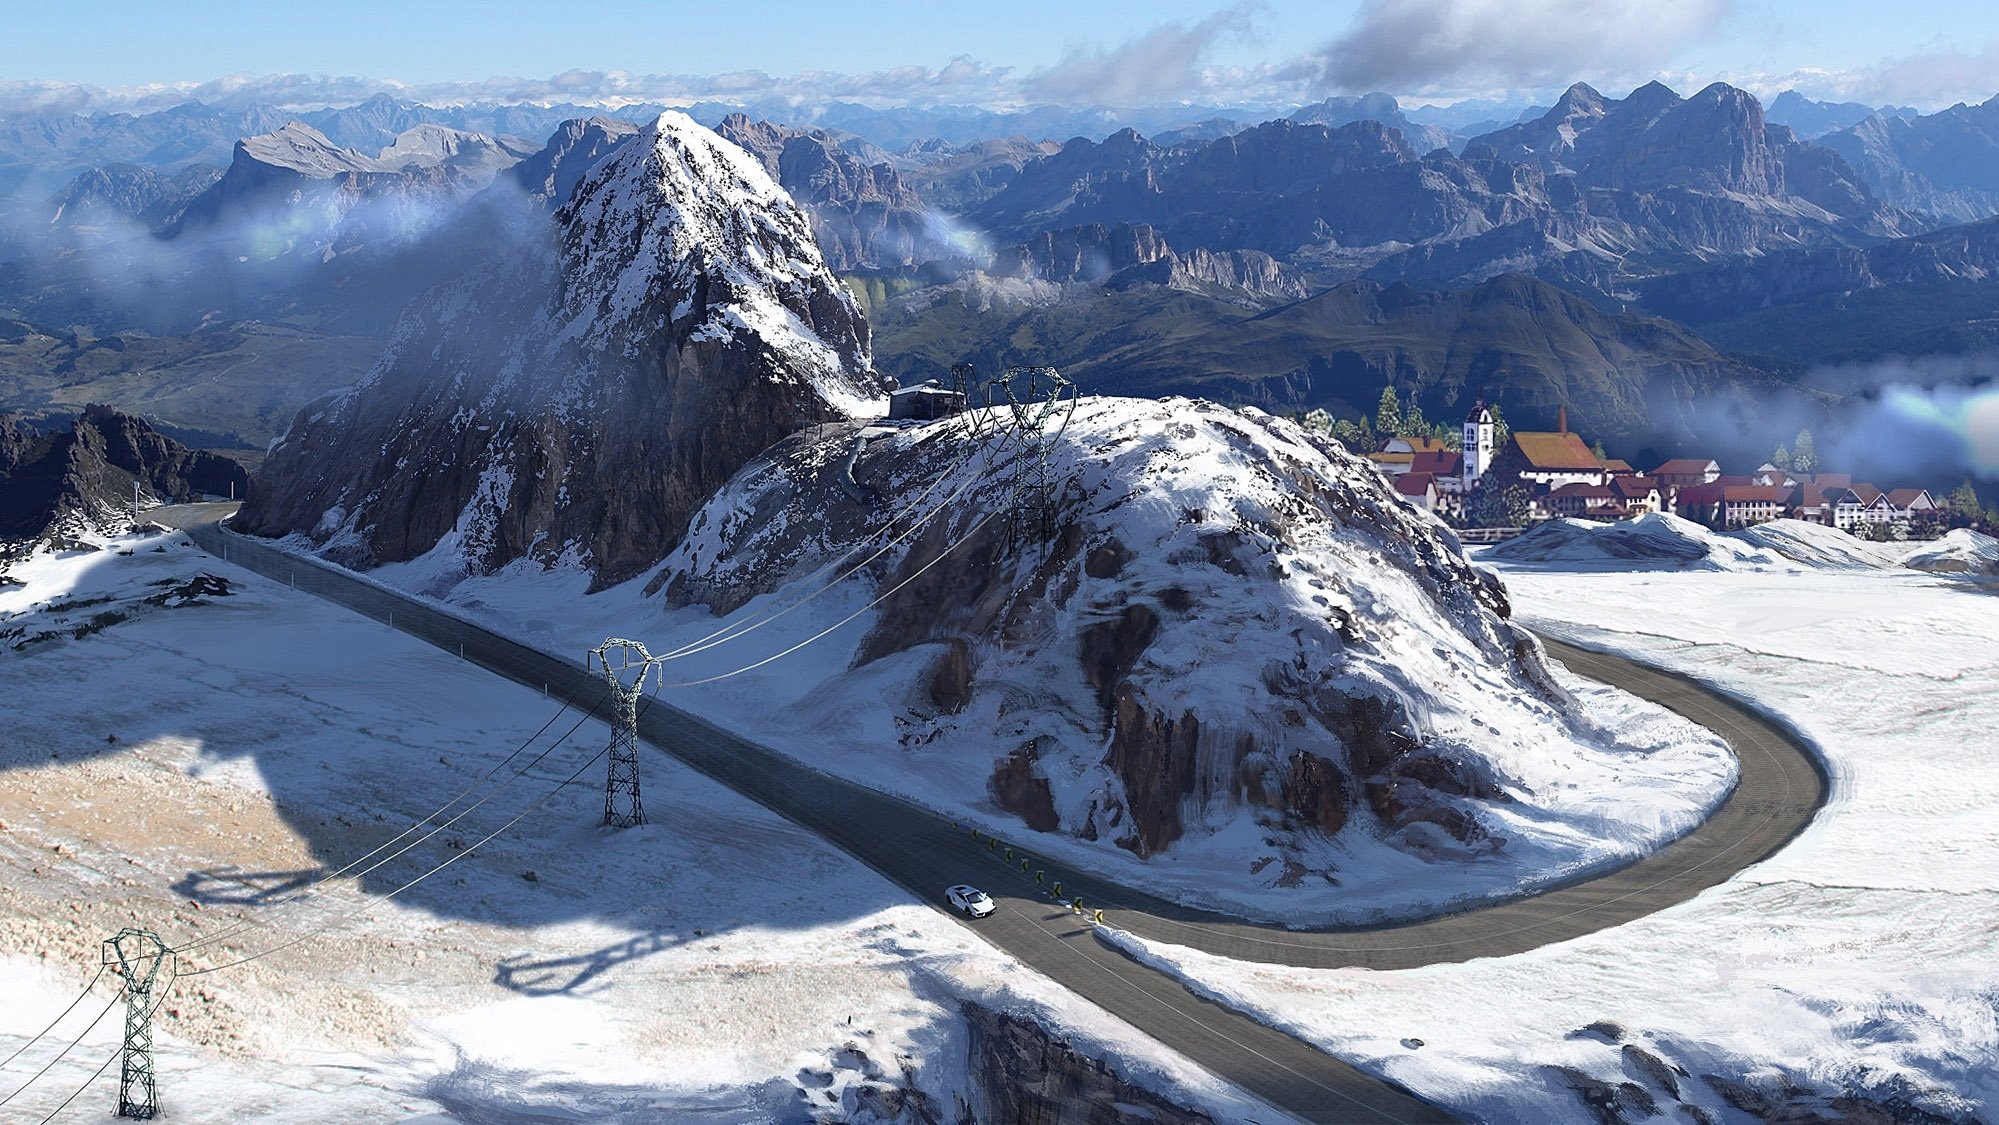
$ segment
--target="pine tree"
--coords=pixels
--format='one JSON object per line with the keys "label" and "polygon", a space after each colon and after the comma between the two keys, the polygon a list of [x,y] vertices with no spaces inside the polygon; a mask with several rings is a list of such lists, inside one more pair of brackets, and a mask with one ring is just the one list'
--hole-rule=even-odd
{"label": "pine tree", "polygon": [[1971,480],[1967,478],[1955,489],[1950,493],[1945,502],[1947,508],[1971,521],[1980,520],[1984,514],[1980,499]]}
{"label": "pine tree", "polygon": [[1796,469],[1791,452],[1785,445],[1781,444],[1776,449],[1769,462],[1779,469],[1788,472]]}
{"label": "pine tree", "polygon": [[1372,428],[1377,435],[1393,436],[1402,432],[1402,415],[1398,397],[1393,384],[1388,384],[1382,391]]}
{"label": "pine tree", "polygon": [[1600,463],[1609,459],[1606,450],[1600,439],[1599,439],[1592,444],[1591,449],[1592,455],[1595,456]]}
{"label": "pine tree", "polygon": [[1413,401],[1402,415],[1400,432],[1413,437],[1431,436],[1431,428],[1421,413],[1420,405]]}
{"label": "pine tree", "polygon": [[1496,403],[1488,406],[1493,422],[1494,429],[1493,446],[1495,451],[1505,447],[1510,437],[1510,427],[1502,416],[1500,408]]}
{"label": "pine tree", "polygon": [[1367,443],[1368,439],[1361,424],[1352,420],[1342,418],[1333,422],[1328,432],[1332,438],[1350,451],[1360,455],[1371,451]]}
{"label": "pine tree", "polygon": [[1818,461],[1811,432],[1807,429],[1801,429],[1794,440],[1792,450],[1792,469],[1798,472],[1815,473],[1818,467]]}
{"label": "pine tree", "polygon": [[1323,408],[1316,408],[1303,415],[1302,424],[1306,429],[1322,433],[1331,433],[1333,422],[1331,414]]}

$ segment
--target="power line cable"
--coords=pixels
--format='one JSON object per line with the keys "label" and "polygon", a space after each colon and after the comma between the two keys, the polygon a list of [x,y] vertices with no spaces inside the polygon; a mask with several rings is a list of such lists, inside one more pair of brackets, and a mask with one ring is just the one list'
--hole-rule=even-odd
{"label": "power line cable", "polygon": [[119,996],[115,993],[112,998],[94,1019],[60,1052],[31,1077],[4,1098],[0,1098],[0,1106],[4,1106],[44,1076],[76,1047],[89,1032],[95,1028],[118,1002]]}
{"label": "power line cable", "polygon": [[[593,756],[568,777],[559,782],[515,816],[477,841],[399,887],[361,902],[349,910],[328,920],[313,930],[263,951],[215,966],[184,972],[181,976],[203,975],[260,959],[317,937],[341,923],[412,888],[452,864],[473,853],[535,811],[565,788],[574,783],[609,752],[608,747]],[[583,725],[580,720],[569,733]]]}
{"label": "power line cable", "polygon": [[843,619],[798,643],[754,663],[720,674],[692,680],[667,683],[660,686],[672,688],[699,686],[720,681],[759,668],[794,652],[828,635],[859,617],[929,570],[958,548],[971,540],[978,530],[998,515],[998,511],[988,511],[960,537],[915,571]]}
{"label": "power line cable", "polygon": [[[393,837],[335,871],[322,876],[306,887],[272,905],[278,907],[301,901],[327,882],[340,877],[423,827],[490,780],[542,736],[570,707],[583,688],[579,687],[565,699],[560,709],[530,738],[445,804]],[[393,854],[359,872],[356,877],[362,877],[427,841],[491,799],[529,770],[585,722],[597,710],[594,705],[570,730],[533,761],[516,772],[480,800]],[[176,951],[183,953],[208,945],[251,927],[271,924],[268,918],[245,918],[228,927],[176,947]]]}
{"label": "power line cable", "polygon": [[[975,485],[980,478],[973,476],[931,510],[873,552],[835,578],[779,609],[763,611],[746,619],[721,626],[709,634],[662,654],[660,659],[676,659],[695,654],[735,639],[782,617],[855,575],[927,524]],[[893,528],[897,520],[906,517],[947,479],[956,475],[980,452],[999,452],[1001,448],[982,438],[977,445],[967,449],[946,473],[939,475],[916,499],[882,524],[884,529]],[[817,582],[821,577],[846,564],[878,531],[840,558],[828,563],[802,581],[806,583]]]}
{"label": "power line cable", "polygon": [[69,1005],[43,1029],[25,1042],[4,1060],[0,1060],[0,1071],[12,1063],[37,1042],[51,1033],[82,1001],[92,990],[108,969],[108,965],[100,964],[98,971]]}

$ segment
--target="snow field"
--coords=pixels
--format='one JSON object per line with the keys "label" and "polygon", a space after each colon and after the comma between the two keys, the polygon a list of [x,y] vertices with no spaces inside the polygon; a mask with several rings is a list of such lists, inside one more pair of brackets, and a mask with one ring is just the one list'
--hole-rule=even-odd
{"label": "snow field", "polygon": [[[820,513],[782,510],[795,487],[779,469],[753,465],[708,503],[664,568],[726,575],[759,566],[796,577],[720,618],[697,606],[670,612],[642,593],[650,575],[590,596],[585,568],[517,563],[489,576],[466,577],[453,538],[413,562],[376,567],[366,577],[427,598],[547,652],[583,653],[609,635],[640,637],[659,654],[796,606],[780,618],[666,665],[672,702],[812,765],[944,811],[1063,864],[1158,888],[1205,907],[1303,923],[1379,921],[1471,906],[1639,857],[1696,826],[1734,785],[1735,760],[1715,736],[1639,699],[1562,676],[1578,707],[1565,714],[1538,698],[1498,654],[1510,643],[1464,590],[1449,606],[1410,574],[1395,520],[1416,520],[1376,486],[1366,467],[1330,463],[1293,428],[1204,403],[1090,398],[1081,403],[1053,470],[1092,500],[1085,522],[1135,553],[1113,580],[1087,579],[1065,603],[1050,598],[1032,627],[1044,642],[981,655],[973,702],[958,716],[936,716],[923,685],[940,648],[925,644],[849,669],[878,615],[870,610],[793,654],[733,675],[862,611],[879,591],[865,575],[820,592],[822,564],[853,548]],[[1514,799],[1479,804],[1498,844],[1462,845],[1427,823],[1390,833],[1362,814],[1337,836],[1273,831],[1233,801],[1191,799],[1181,813],[1188,834],[1150,859],[1076,837],[1094,802],[1121,790],[1106,766],[1100,706],[1074,655],[1074,637],[1141,591],[1185,588],[1199,609],[1188,623],[1169,613],[1131,678],[1162,713],[1199,715],[1211,788],[1229,794],[1236,735],[1245,733],[1278,757],[1292,747],[1330,753],[1332,736],[1288,725],[1270,704],[1270,669],[1342,662],[1340,686],[1398,699],[1437,747],[1484,764]],[[927,512],[959,496],[940,519],[957,531],[1007,501],[1009,473],[922,426],[885,436],[921,470],[890,492]],[[996,760],[1033,739],[1064,831],[1036,834],[988,797]],[[1296,484],[1275,467],[1321,465],[1329,489],[1365,473],[1354,504],[1380,503],[1387,532],[1302,514]],[[1202,564],[1204,536],[1290,520],[1292,547],[1241,574]],[[1335,610],[1359,622],[1370,644],[1343,649],[1325,620]]]}
{"label": "snow field", "polygon": [[[1394,973],[1301,970],[1244,964],[1120,935],[1112,940],[1208,994],[1380,1072],[1472,1119],[1502,1123],[1573,1119],[1585,1112],[1561,1066],[1609,1083],[1644,1084],[1671,1113],[1666,1092],[1623,1047],[1630,1044],[1683,1069],[1678,1097],[1723,1121],[1747,1120],[1702,1074],[1774,1091],[1787,1084],[1827,1096],[1852,1093],[1943,1114],[1991,1117],[1999,1097],[1999,867],[1999,762],[1991,734],[1999,713],[1999,601],[1960,584],[1899,571],[1618,574],[1509,569],[1505,576],[1523,613],[1538,628],[1686,672],[1753,701],[1798,729],[1823,752],[1835,785],[1831,803],[1790,848],[1693,900],[1622,927],[1526,954]],[[1604,1020],[1623,1038],[1583,1030]]]}
{"label": "snow field", "polygon": [[[114,598],[67,614],[66,625],[204,572],[226,577],[234,593],[175,608],[151,607],[91,635],[0,651],[0,686],[17,736],[0,748],[0,1058],[48,1022],[96,970],[98,943],[123,925],[150,926],[179,946],[251,917],[260,923],[190,952],[186,969],[208,968],[309,937],[263,958],[179,980],[157,1018],[162,1097],[177,1121],[451,1119],[765,1121],[850,1116],[862,1087],[900,1082],[903,1065],[944,1107],[969,1094],[963,1000],[1030,1015],[1170,1097],[1228,1119],[1270,1112],[1047,982],[803,831],[654,754],[644,764],[649,826],[617,833],[600,830],[601,772],[556,786],[608,738],[594,721],[466,819],[374,873],[331,881],[313,900],[278,902],[443,804],[549,721],[557,705],[409,638],[159,537],[94,554],[38,558],[12,572],[28,585],[0,588],[0,628],[55,624],[47,601]],[[117,1010],[15,1104],[39,1121],[116,1047]],[[81,1031],[115,991],[102,984],[67,1022],[0,1073],[0,1091],[11,1090]],[[517,827],[391,900],[367,902],[456,855],[551,788],[557,795]],[[93,1114],[116,1094],[108,1077],[78,1099]],[[560,715],[529,756],[571,728],[575,712]]]}

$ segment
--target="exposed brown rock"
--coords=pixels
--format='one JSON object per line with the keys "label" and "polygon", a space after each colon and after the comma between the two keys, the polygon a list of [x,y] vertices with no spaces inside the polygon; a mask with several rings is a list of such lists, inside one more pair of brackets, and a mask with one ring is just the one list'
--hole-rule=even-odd
{"label": "exposed brown rock", "polygon": [[1095,690],[1107,716],[1111,712],[1114,689],[1130,672],[1157,633],[1159,618],[1151,608],[1143,604],[1134,604],[1126,607],[1115,620],[1098,622],[1085,628],[1082,635],[1080,659],[1089,683]]}
{"label": "exposed brown rock", "polygon": [[1184,830],[1180,813],[1181,800],[1193,793],[1200,729],[1199,719],[1189,713],[1172,719],[1148,711],[1127,684],[1114,688],[1113,711],[1114,732],[1106,764],[1121,778],[1132,813],[1132,827],[1117,842],[1142,856],[1151,855],[1178,839]]}
{"label": "exposed brown rock", "polygon": [[971,699],[972,660],[970,648],[962,638],[955,637],[946,642],[946,649],[932,669],[928,694],[933,705],[948,714],[955,714],[963,710]]}
{"label": "exposed brown rock", "polygon": [[1283,809],[1329,835],[1338,833],[1347,821],[1353,800],[1345,774],[1336,763],[1316,754],[1299,752],[1292,755],[1282,783]]}
{"label": "exposed brown rock", "polygon": [[1053,806],[1052,795],[1048,780],[1035,772],[1036,755],[1032,744],[1013,750],[998,763],[988,785],[990,793],[1000,807],[1019,816],[1028,827],[1036,831],[1054,831],[1060,827],[1060,819]]}

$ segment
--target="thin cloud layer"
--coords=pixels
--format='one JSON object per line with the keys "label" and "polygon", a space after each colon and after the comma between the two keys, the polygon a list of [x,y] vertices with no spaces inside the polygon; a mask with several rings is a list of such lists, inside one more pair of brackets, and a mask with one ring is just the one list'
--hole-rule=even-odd
{"label": "thin cloud layer", "polygon": [[154,111],[193,101],[228,109],[264,106],[301,111],[351,105],[381,93],[433,105],[538,103],[613,107],[641,103],[684,104],[698,101],[747,99],[804,103],[849,99],[911,104],[939,103],[992,104],[1014,101],[1021,95],[1012,71],[960,56],[939,67],[908,65],[867,73],[809,72],[783,77],[752,70],[705,75],[632,74],[627,72],[573,70],[543,78],[504,76],[461,82],[414,83],[364,77],[298,74],[232,75],[209,81],[101,88],[67,83],[0,80],[0,115]]}
{"label": "thin cloud layer", "polygon": [[1059,62],[1028,77],[1023,92],[1031,98],[1061,104],[1099,104],[1129,106],[1165,103],[1184,97],[1205,85],[1204,59],[1226,37],[1250,34],[1253,7],[1240,3],[1193,24],[1167,23],[1112,49],[1101,46],[1072,48]]}
{"label": "thin cloud layer", "polygon": [[1462,0],[1366,0],[1354,26],[1318,52],[1320,89],[1350,93],[1383,90],[1409,93],[1555,89],[1582,78],[1643,73],[1668,61],[1675,50],[1712,32],[1726,12],[1727,0]]}

